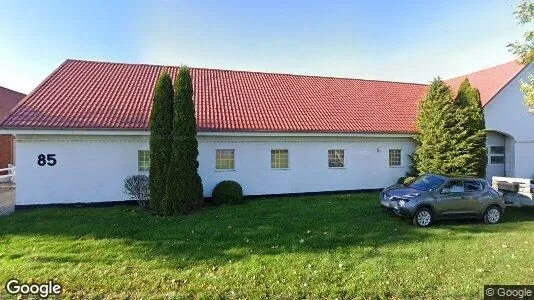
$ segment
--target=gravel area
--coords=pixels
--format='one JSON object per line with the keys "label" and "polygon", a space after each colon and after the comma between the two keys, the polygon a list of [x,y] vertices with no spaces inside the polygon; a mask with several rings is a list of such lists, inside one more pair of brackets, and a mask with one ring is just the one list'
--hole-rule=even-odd
{"label": "gravel area", "polygon": [[13,184],[6,184],[2,183],[1,185],[0,183],[0,215],[8,215],[12,213],[15,209],[15,185]]}

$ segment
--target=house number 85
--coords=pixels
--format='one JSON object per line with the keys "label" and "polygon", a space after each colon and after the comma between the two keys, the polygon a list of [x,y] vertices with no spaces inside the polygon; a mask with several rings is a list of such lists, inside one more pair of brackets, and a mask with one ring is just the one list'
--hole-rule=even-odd
{"label": "house number 85", "polygon": [[44,165],[52,166],[56,165],[57,161],[55,157],[57,155],[55,154],[46,154],[46,157],[45,154],[40,154],[39,156],[38,154],[38,158],[37,162],[39,166],[46,166]]}

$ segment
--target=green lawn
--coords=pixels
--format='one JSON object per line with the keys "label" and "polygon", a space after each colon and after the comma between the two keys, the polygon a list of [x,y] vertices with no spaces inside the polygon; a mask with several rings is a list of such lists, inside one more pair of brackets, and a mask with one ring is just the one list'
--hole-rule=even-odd
{"label": "green lawn", "polygon": [[[19,211],[8,217],[0,217],[0,285],[13,277],[41,282],[55,277],[65,288],[69,297],[108,298],[177,298],[185,296],[199,297],[252,298],[267,297],[286,298],[371,298],[375,296],[394,298],[481,298],[483,284],[534,284],[534,209],[510,209],[506,211],[503,223],[491,226],[475,221],[442,221],[427,229],[418,228],[399,218],[388,214],[379,207],[376,194],[301,197],[253,200],[243,205],[210,208],[190,216],[170,218],[155,217],[137,207],[123,206],[108,208],[50,208]],[[2,288],[0,299],[7,296]]]}

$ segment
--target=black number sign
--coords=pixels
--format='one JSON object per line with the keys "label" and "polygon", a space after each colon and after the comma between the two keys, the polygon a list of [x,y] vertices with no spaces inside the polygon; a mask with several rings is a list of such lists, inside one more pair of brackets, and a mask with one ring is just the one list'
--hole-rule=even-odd
{"label": "black number sign", "polygon": [[46,166],[44,165],[52,166],[56,165],[57,161],[55,157],[57,155],[55,154],[46,154],[46,157],[45,154],[39,154],[37,158],[38,158],[37,162],[39,166]]}

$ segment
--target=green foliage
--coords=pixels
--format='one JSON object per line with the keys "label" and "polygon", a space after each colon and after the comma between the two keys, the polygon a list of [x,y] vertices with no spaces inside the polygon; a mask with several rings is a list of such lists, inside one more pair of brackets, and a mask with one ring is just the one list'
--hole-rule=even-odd
{"label": "green foliage", "polygon": [[397,180],[396,184],[399,185],[400,185],[404,184],[404,180],[408,177],[404,176],[402,177],[401,177]]}
{"label": "green foliage", "polygon": [[[520,1],[514,14],[520,26],[525,29],[523,36],[523,41],[518,41],[508,44],[509,51],[513,53],[521,63],[528,64],[534,61],[534,31],[532,27],[534,19],[534,3],[530,0],[524,0]],[[525,104],[530,110],[534,110],[534,78],[530,74],[527,82],[521,82],[521,89],[524,94],[524,100]],[[526,30],[525,27],[529,27]]]}
{"label": "green foliage", "polygon": [[409,177],[405,177],[402,183],[402,184],[407,185],[411,184],[416,178],[417,180],[417,177],[407,176]]}
{"label": "green foliage", "polygon": [[534,20],[534,3],[529,0],[520,1],[514,14],[516,18],[519,25],[523,28],[528,27],[523,34],[523,41],[516,41],[507,45],[510,52],[511,52],[517,57],[520,62],[527,64],[534,61],[534,30],[532,30],[532,23]]}
{"label": "green foliage", "polygon": [[414,181],[417,177],[409,176],[403,176],[398,179],[396,184],[399,185],[407,185]]}
{"label": "green foliage", "polygon": [[456,109],[453,102],[450,90],[443,81],[437,78],[430,85],[424,98],[419,105],[419,114],[417,120],[417,127],[419,134],[416,138],[417,146],[414,156],[415,166],[417,170],[420,174],[429,172],[450,174],[454,172],[456,168],[453,155],[454,145],[454,135],[455,117]]}
{"label": "green foliage", "polygon": [[[483,111],[478,91],[466,80],[461,84],[457,97],[454,102],[449,89],[438,77],[430,85],[424,99],[420,102],[419,113],[417,121],[417,127],[419,131],[417,138],[417,148],[413,157],[415,168],[419,174],[428,173],[456,174],[470,176],[484,177],[486,165],[486,152],[485,143],[486,135]],[[417,174],[408,174],[412,176]]]}
{"label": "green foliage", "polygon": [[167,184],[168,176],[168,157],[171,150],[171,139],[173,116],[173,91],[172,80],[169,74],[166,72],[161,74],[156,84],[154,92],[153,105],[150,118],[150,167],[149,188],[150,192],[149,205],[150,209],[156,214],[163,214],[163,208],[165,188]]}
{"label": "green foliage", "polygon": [[223,181],[216,185],[213,191],[212,195],[212,199],[213,203],[218,204],[239,204],[244,203],[243,191],[241,186],[237,182],[233,181]]}
{"label": "green foliage", "polygon": [[487,163],[486,138],[485,122],[484,115],[479,93],[477,89],[472,86],[466,78],[460,86],[454,103],[457,108],[456,118],[456,123],[454,129],[456,133],[454,137],[455,148],[454,153],[456,165],[455,173],[459,174],[484,178],[485,176]]}
{"label": "green foliage", "polygon": [[534,111],[534,78],[533,74],[529,74],[528,80],[527,82],[521,81],[520,89],[524,94],[524,102],[527,107],[531,112]]}
{"label": "green foliage", "polygon": [[195,109],[193,99],[193,87],[189,69],[183,65],[179,71],[178,77],[175,83],[174,110],[174,118],[172,134],[173,138],[172,143],[172,150],[169,165],[169,183],[166,188],[166,192],[165,197],[168,204],[164,208],[164,213],[168,215],[175,214],[183,214],[202,207],[203,201],[203,192],[201,179],[198,173],[198,142],[196,138],[196,128]]}

